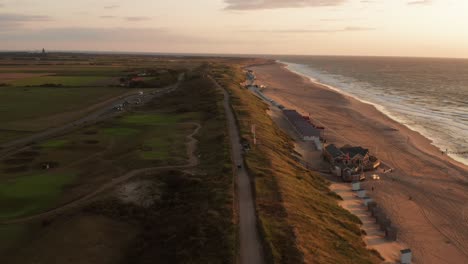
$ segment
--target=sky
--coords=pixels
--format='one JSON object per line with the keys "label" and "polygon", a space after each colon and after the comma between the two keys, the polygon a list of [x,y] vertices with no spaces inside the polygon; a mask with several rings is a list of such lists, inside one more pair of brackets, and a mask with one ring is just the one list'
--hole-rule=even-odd
{"label": "sky", "polygon": [[402,56],[468,58],[468,0],[195,0],[174,0],[170,1],[154,0],[78,0],[0,0],[0,50],[38,50],[44,48],[49,50],[114,51],[183,53],[270,54],[324,55]]}

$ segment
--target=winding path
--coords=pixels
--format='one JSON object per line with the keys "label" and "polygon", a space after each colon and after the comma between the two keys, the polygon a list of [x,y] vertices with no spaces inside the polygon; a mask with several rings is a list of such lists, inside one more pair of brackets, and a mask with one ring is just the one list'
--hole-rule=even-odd
{"label": "winding path", "polygon": [[130,179],[143,174],[152,173],[159,171],[173,169],[185,169],[197,166],[199,162],[195,153],[198,140],[197,141],[194,137],[201,128],[201,125],[197,123],[183,123],[186,124],[191,124],[196,126],[195,130],[191,134],[187,136],[188,141],[186,144],[188,157],[188,162],[186,165],[168,166],[154,167],[138,169],[130,171],[119,177],[113,179],[92,192],[78,199],[58,207],[45,212],[34,215],[13,219],[2,221],[0,221],[0,225],[15,224],[28,222],[54,216],[64,212],[64,211],[82,206],[93,199],[96,196]]}

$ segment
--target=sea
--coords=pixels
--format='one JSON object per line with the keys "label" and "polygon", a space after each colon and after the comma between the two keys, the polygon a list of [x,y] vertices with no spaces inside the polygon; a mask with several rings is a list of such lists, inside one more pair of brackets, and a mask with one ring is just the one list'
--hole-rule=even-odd
{"label": "sea", "polygon": [[353,97],[363,102],[372,104],[380,111],[396,121],[421,134],[432,141],[434,145],[457,161],[468,165],[468,59],[422,58],[372,57],[320,56],[275,56],[274,59],[287,65],[288,69],[311,79],[311,81],[323,84],[339,92]]}

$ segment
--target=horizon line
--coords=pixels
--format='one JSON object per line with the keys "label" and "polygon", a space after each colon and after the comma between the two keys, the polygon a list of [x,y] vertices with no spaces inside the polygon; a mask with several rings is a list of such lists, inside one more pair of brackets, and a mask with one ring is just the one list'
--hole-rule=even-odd
{"label": "horizon line", "polygon": [[[233,57],[240,56],[244,57],[249,56],[303,56],[326,57],[360,57],[403,58],[410,58],[433,59],[457,59],[464,60],[468,59],[468,57],[455,57],[433,56],[416,56],[394,55],[360,55],[338,54],[327,54],[323,55],[313,54],[282,54],[260,53],[205,53],[197,52],[193,53],[187,52],[186,53],[180,52],[168,52],[146,51],[113,51],[83,50],[50,50],[44,49],[49,53],[66,53],[85,54],[89,54],[126,55],[124,54],[133,55],[164,55],[187,56],[214,57],[218,56],[227,57]],[[42,52],[42,47],[41,49],[29,50],[0,50],[0,53],[31,53]]]}

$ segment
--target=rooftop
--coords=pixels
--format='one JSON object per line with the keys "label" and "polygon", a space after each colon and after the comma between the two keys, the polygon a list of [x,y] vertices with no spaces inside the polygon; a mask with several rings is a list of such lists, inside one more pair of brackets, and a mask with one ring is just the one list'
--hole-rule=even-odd
{"label": "rooftop", "polygon": [[344,154],[343,153],[343,152],[333,144],[331,144],[325,147],[326,152],[330,154],[333,158],[336,158]]}
{"label": "rooftop", "polygon": [[341,150],[343,153],[348,154],[350,158],[354,158],[357,155],[361,155],[362,157],[366,156],[369,152],[369,150],[361,147],[357,147],[345,146],[346,147],[342,147]]}
{"label": "rooftop", "polygon": [[297,111],[293,110],[286,110],[286,109],[282,111],[287,118],[301,135],[305,137],[320,137],[321,133],[322,132],[311,125],[311,124],[304,119],[302,115],[300,115]]}

